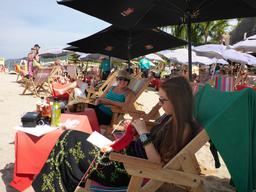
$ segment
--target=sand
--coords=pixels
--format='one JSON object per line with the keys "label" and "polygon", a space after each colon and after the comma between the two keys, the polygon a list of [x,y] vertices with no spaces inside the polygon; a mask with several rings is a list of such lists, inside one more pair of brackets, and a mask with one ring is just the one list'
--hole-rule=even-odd
{"label": "sand", "polygon": [[[0,73],[0,80],[1,84],[0,89],[0,136],[1,136],[0,143],[0,191],[3,192],[15,192],[16,190],[9,186],[9,183],[12,179],[14,160],[15,162],[14,146],[15,134],[16,130],[13,129],[13,127],[20,124],[20,119],[22,115],[26,112],[31,111],[35,109],[35,103],[39,99],[31,95],[20,95],[24,88],[20,84],[16,83],[16,75],[12,75]],[[201,167],[207,175],[205,183],[206,183],[205,191],[218,192],[222,191],[228,192],[235,191],[233,187],[228,184],[230,176],[223,161],[221,161],[222,166],[218,169],[214,169],[214,161],[210,153],[208,144],[207,144],[196,154],[199,160]],[[147,112],[155,105],[158,100],[157,92],[150,90],[142,94],[143,95],[137,100],[141,103],[146,104],[144,108]]]}

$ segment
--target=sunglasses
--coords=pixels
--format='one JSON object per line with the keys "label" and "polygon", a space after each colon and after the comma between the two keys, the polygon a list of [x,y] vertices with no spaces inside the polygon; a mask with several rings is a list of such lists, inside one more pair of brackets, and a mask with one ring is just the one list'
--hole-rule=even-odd
{"label": "sunglasses", "polygon": [[168,99],[162,98],[159,97],[159,101],[161,104],[165,104],[163,103],[169,101]]}
{"label": "sunglasses", "polygon": [[129,79],[122,77],[117,77],[116,79],[119,81],[129,81]]}

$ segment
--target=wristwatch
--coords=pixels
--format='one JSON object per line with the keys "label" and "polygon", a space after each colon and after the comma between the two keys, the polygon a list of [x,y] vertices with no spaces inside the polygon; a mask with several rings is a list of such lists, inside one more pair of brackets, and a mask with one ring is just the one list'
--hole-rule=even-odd
{"label": "wristwatch", "polygon": [[139,137],[141,142],[144,148],[147,144],[148,144],[152,142],[152,140],[150,134],[151,133],[142,133]]}

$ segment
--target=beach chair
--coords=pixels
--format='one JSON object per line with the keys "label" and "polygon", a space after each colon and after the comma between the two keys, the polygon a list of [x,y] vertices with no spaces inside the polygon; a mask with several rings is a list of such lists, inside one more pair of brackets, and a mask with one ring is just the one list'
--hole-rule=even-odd
{"label": "beach chair", "polygon": [[[144,192],[156,191],[163,183],[170,183],[179,186],[185,187],[187,191],[205,191],[204,186],[205,176],[201,175],[201,171],[197,160],[195,154],[210,139],[214,143],[223,159],[231,175],[234,184],[238,192],[254,192],[256,189],[256,168],[255,164],[256,160],[256,128],[255,116],[256,110],[256,93],[251,89],[246,89],[239,92],[222,92],[208,86],[206,86],[196,94],[196,98],[195,117],[204,129],[190,142],[171,160],[163,167],[158,164],[152,163],[147,160],[128,156],[112,152],[110,155],[110,159],[121,162],[123,162],[127,172],[132,176],[127,191],[131,192],[139,191]],[[144,178],[150,179],[145,185],[142,185]]]}
{"label": "beach chair", "polygon": [[76,66],[74,64],[70,64],[68,65],[67,66],[67,72],[70,77],[70,78],[75,79],[77,79],[78,78],[77,73]]}
{"label": "beach chair", "polygon": [[52,68],[39,68],[37,72],[36,72],[34,76],[26,80],[25,81],[24,85],[25,87],[22,93],[23,96],[26,92],[28,90],[33,94],[40,97],[39,92],[43,92],[42,91],[48,94],[49,93],[50,95],[50,85],[48,79],[50,74],[52,70]]}
{"label": "beach chair", "polygon": [[221,75],[215,77],[215,85],[214,85],[216,89],[218,89],[222,91],[234,91],[234,86],[235,82],[234,81],[234,77],[232,76],[219,76]]}
{"label": "beach chair", "polygon": [[53,66],[52,69],[51,74],[50,72],[49,80],[50,82],[54,82],[58,80],[59,78],[63,77],[63,71],[61,66],[59,65],[55,65],[57,66]]}
{"label": "beach chair", "polygon": [[116,81],[116,77],[118,73],[118,71],[114,71],[113,73],[108,76],[107,80],[106,80],[97,88],[91,88],[87,90],[87,95],[86,99],[90,102],[92,103],[95,99],[96,97],[101,95],[108,86],[112,86],[115,81]]}
{"label": "beach chair", "polygon": [[[114,125],[118,124],[121,120],[123,120],[124,115],[130,112],[137,111],[135,110],[139,111],[140,108],[141,110],[141,104],[138,103],[137,100],[142,93],[147,89],[149,83],[149,79],[147,78],[135,78],[137,79],[132,79],[129,85],[127,86],[134,92],[134,96],[128,105],[123,108],[115,107],[111,106],[111,109],[113,113],[112,119],[110,127],[109,126],[107,127],[112,129]],[[102,127],[104,127],[103,125]]]}

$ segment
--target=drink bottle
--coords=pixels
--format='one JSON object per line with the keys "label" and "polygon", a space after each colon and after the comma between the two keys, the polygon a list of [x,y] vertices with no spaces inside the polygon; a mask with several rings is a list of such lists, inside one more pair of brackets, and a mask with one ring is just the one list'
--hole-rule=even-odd
{"label": "drink bottle", "polygon": [[55,97],[54,100],[52,107],[51,123],[51,126],[54,127],[59,127],[60,125],[60,123],[61,109],[60,104],[58,98]]}

